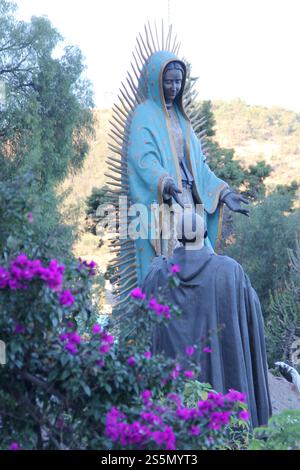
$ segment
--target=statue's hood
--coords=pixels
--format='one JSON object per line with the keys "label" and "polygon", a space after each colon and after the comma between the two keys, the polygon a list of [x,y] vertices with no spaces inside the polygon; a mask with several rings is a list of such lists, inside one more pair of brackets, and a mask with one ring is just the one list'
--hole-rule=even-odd
{"label": "statue's hood", "polygon": [[199,279],[203,276],[203,272],[216,255],[214,251],[209,247],[205,246],[198,250],[187,250],[183,247],[176,248],[172,257],[169,259],[168,263],[170,266],[176,264],[180,266],[180,271],[177,275],[180,280],[182,284],[190,285],[199,284]]}
{"label": "statue's hood", "polygon": [[183,92],[186,80],[186,65],[174,54],[167,51],[159,51],[150,56],[150,58],[144,66],[142,72],[142,79],[140,84],[146,94],[147,99],[154,103],[166,112],[166,110],[163,92],[163,72],[166,66],[171,62],[176,61],[180,63],[184,71],[182,86],[181,90],[177,96],[175,102],[183,114],[186,119],[187,117],[183,108],[182,99]]}

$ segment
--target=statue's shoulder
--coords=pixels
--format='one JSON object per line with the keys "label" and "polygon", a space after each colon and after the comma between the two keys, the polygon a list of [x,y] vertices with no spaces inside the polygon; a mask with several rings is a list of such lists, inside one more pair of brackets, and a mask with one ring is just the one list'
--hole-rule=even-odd
{"label": "statue's shoulder", "polygon": [[155,110],[155,106],[153,102],[152,101],[147,99],[141,103],[137,104],[132,112],[131,117],[132,121],[141,119],[148,119],[150,113],[150,115],[154,114]]}
{"label": "statue's shoulder", "polygon": [[235,275],[244,276],[244,271],[241,265],[234,259],[226,255],[220,255],[216,254],[214,258],[219,273],[223,273],[225,272],[228,274]]}

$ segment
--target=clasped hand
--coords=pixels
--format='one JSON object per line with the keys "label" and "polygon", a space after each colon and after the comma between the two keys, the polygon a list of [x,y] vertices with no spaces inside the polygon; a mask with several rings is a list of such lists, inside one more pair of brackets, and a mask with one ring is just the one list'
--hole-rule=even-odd
{"label": "clasped hand", "polygon": [[165,195],[173,197],[174,200],[183,208],[184,206],[179,195],[179,194],[183,192],[179,189],[174,181],[170,179],[170,180],[167,181],[164,187],[164,193]]}

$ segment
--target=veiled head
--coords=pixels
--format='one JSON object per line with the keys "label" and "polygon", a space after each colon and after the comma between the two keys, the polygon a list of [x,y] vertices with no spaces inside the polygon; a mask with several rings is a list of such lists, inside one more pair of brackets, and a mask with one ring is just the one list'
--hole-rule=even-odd
{"label": "veiled head", "polygon": [[164,96],[166,104],[170,104],[174,101],[181,90],[183,83],[184,71],[182,66],[180,62],[176,61],[171,61],[165,68],[163,74],[163,86]]}

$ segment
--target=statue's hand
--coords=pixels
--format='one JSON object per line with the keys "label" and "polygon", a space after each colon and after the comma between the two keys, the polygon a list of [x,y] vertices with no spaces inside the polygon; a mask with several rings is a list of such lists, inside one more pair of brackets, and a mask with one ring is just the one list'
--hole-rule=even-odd
{"label": "statue's hand", "polygon": [[169,193],[178,204],[183,208],[184,206],[182,202],[181,203],[181,198],[177,195],[183,192],[177,187],[178,186],[174,183],[173,183],[170,188]]}
{"label": "statue's hand", "polygon": [[233,192],[229,192],[223,199],[223,202],[227,205],[230,210],[241,213],[248,217],[249,217],[249,212],[251,212],[247,209],[243,209],[241,205],[241,201],[242,202],[249,205],[249,201],[241,195],[237,193]]}
{"label": "statue's hand", "polygon": [[174,200],[182,207],[184,207],[178,195],[179,194],[183,192],[178,188],[176,184],[172,178],[171,178],[166,181],[163,192],[164,192],[165,195],[173,197]]}

